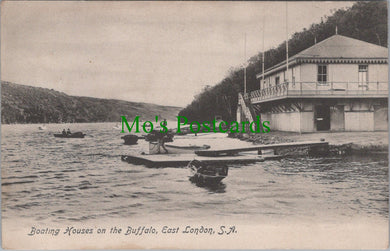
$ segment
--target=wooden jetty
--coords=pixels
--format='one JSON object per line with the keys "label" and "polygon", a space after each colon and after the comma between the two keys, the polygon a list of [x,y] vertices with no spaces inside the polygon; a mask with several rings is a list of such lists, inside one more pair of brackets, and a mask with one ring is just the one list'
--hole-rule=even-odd
{"label": "wooden jetty", "polygon": [[[329,146],[328,142],[320,141],[318,142],[296,142],[264,145],[260,145],[249,147],[213,150],[201,150],[195,151],[195,154],[150,154],[122,155],[121,158],[122,160],[133,164],[144,165],[148,167],[184,167],[191,161],[195,159],[207,164],[245,164],[259,162],[266,160],[271,160],[280,159],[281,156],[272,154],[268,155],[260,155],[262,150],[275,150],[283,148],[293,148],[308,147],[316,150],[320,152],[326,152]],[[244,153],[258,150],[259,154],[253,153]]]}
{"label": "wooden jetty", "polygon": [[329,143],[324,141],[310,141],[306,142],[295,142],[275,144],[261,145],[254,146],[250,147],[236,148],[225,149],[215,150],[199,150],[194,152],[199,156],[215,157],[222,156],[229,156],[236,155],[241,152],[258,151],[260,154],[261,150],[264,150],[271,149],[276,150],[282,148],[312,147],[319,148],[327,148],[329,145]]}
{"label": "wooden jetty", "polygon": [[194,154],[156,154],[152,155],[142,154],[136,155],[122,155],[121,158],[122,160],[132,164],[145,165],[149,167],[171,167],[186,166],[191,161],[195,159],[207,164],[245,164],[259,162],[264,161],[266,158],[256,155],[248,155],[226,156],[216,157],[198,156]]}

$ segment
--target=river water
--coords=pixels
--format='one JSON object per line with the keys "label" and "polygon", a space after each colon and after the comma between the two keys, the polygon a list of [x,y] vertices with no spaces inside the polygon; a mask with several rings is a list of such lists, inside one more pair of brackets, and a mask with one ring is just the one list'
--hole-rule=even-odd
{"label": "river water", "polygon": [[[318,219],[330,222],[347,221],[352,218],[361,217],[388,220],[388,157],[374,156],[357,156],[338,158],[291,158],[246,165],[229,165],[229,175],[218,188],[198,187],[189,181],[189,171],[185,168],[148,168],[123,162],[120,158],[121,154],[138,153],[147,150],[148,144],[141,139],[137,145],[131,146],[124,145],[119,130],[113,128],[114,123],[95,123],[91,124],[49,124],[46,131],[38,131],[38,125],[3,125],[1,134],[2,216],[4,220],[22,219],[39,222],[69,223],[98,220],[106,222],[123,219],[146,219],[153,221],[176,219],[202,219],[248,221],[282,220],[308,221]],[[213,143],[225,146],[235,146],[249,144],[235,139],[229,139],[223,134],[209,134],[196,137],[198,143]],[[83,139],[66,139],[54,138],[52,134],[69,127],[73,131],[82,131],[88,135]],[[193,142],[193,136],[186,136],[176,142]]]}

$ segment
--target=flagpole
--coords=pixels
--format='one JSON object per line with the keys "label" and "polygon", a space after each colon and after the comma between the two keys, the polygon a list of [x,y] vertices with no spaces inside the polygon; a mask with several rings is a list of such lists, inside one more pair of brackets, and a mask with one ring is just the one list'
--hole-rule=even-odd
{"label": "flagpole", "polygon": [[[264,87],[265,84],[264,79],[265,75],[264,77],[265,60],[265,54],[264,47],[265,47],[264,43],[265,39],[264,40],[265,28],[265,17],[263,14],[263,32],[262,36],[263,34],[262,49],[262,84],[264,89],[265,85]],[[260,90],[261,88],[261,82],[260,84]]]}
{"label": "flagpole", "polygon": [[289,60],[288,53],[288,1],[286,1],[286,79],[288,82],[288,75],[289,65],[288,58]]}
{"label": "flagpole", "polygon": [[246,94],[246,88],[247,90],[246,85],[246,34],[245,32],[244,41],[244,94]]}

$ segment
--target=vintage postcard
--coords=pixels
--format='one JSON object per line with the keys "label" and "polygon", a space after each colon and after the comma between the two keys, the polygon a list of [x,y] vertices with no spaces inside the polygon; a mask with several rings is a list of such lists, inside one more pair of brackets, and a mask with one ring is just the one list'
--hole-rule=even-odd
{"label": "vintage postcard", "polygon": [[383,249],[389,247],[388,102],[388,5],[386,1],[122,1],[6,1],[1,2],[1,194],[2,248],[7,249],[273,249]]}

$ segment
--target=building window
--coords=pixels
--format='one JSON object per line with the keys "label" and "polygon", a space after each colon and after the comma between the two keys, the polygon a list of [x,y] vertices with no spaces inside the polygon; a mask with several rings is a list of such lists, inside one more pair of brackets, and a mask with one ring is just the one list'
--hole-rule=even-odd
{"label": "building window", "polygon": [[278,76],[276,77],[275,78],[275,85],[279,85],[280,83],[280,77]]}
{"label": "building window", "polygon": [[318,65],[317,80],[320,84],[326,84],[327,80],[327,65]]}
{"label": "building window", "polygon": [[358,79],[359,85],[367,85],[368,79],[368,65],[358,65]]}

